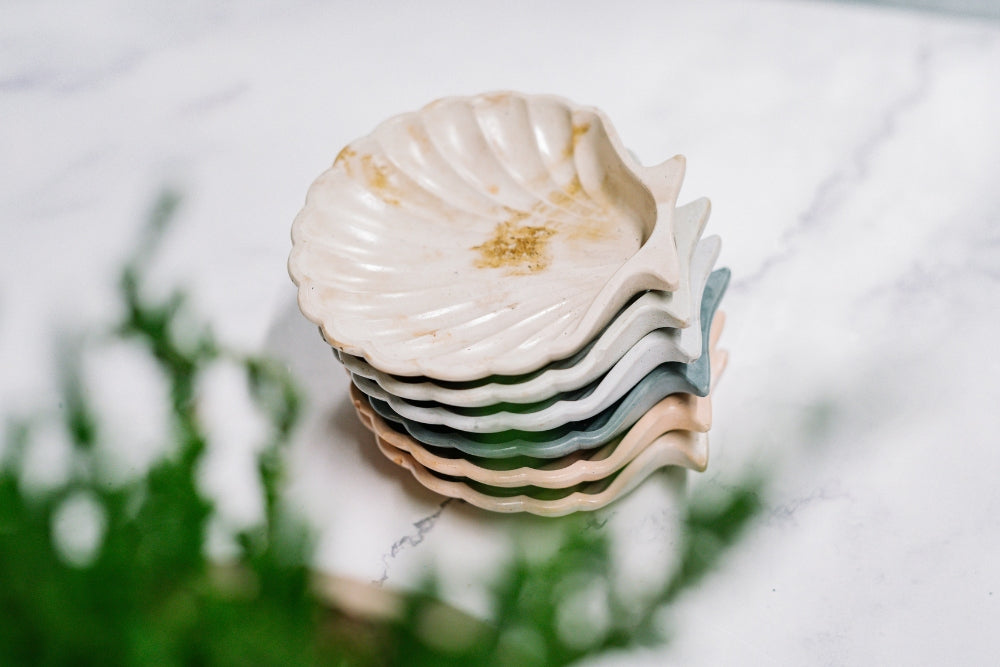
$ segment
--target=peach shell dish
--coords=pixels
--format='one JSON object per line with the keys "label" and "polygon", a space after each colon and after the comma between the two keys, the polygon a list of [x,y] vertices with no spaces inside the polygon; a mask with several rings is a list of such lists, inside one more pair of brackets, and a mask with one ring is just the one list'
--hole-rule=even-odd
{"label": "peach shell dish", "polygon": [[[362,357],[377,370],[400,376],[423,376],[450,381],[470,381],[494,375],[521,375],[578,352],[633,296],[649,289],[672,294],[681,287],[681,266],[674,231],[675,207],[686,165],[682,155],[650,168],[637,163],[625,149],[604,113],[554,96],[505,92],[445,99],[383,122],[370,134],[349,144],[309,189],[304,207],[293,222],[289,274],[298,287],[298,304],[306,317],[319,325],[326,341],[341,352]],[[691,314],[689,306],[677,326],[686,326]]]}
{"label": "peach shell dish", "polygon": [[[603,479],[578,485],[569,489],[547,489],[539,487],[520,487],[513,489],[487,486],[459,478],[442,477],[418,463],[410,454],[381,440],[376,440],[380,451],[393,462],[410,471],[421,485],[441,495],[461,499],[484,510],[505,513],[526,512],[542,516],[553,517],[580,511],[592,511],[602,508],[631,491],[653,473],[667,466],[696,467],[702,469],[707,465],[708,449],[708,434],[692,431],[674,430],[662,435],[618,471]],[[595,457],[606,456],[610,445],[597,451]]]}

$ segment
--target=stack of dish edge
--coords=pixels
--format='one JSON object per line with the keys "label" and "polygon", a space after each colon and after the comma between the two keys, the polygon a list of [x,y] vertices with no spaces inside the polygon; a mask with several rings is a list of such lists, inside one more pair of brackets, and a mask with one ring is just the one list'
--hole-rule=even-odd
{"label": "stack of dish edge", "polygon": [[289,271],[299,288],[299,307],[316,324],[352,377],[351,397],[360,419],[373,432],[380,451],[430,489],[489,510],[553,516],[602,507],[625,494],[659,468],[672,465],[703,471],[707,464],[711,406],[710,393],[726,365],[727,353],[715,347],[725,319],[718,307],[730,277],[727,269],[712,271],[720,246],[718,237],[701,238],[710,210],[706,199],[675,207],[685,164],[679,156],[653,168],[640,166],[624,149],[602,112],[553,97],[498,93],[467,98],[448,98],[382,123],[372,134],[349,145],[314,185],[294,225]]}

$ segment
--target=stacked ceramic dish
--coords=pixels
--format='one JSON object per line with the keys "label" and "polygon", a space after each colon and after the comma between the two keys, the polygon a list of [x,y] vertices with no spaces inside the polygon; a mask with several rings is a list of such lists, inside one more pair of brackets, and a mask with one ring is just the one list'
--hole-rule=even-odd
{"label": "stacked ceramic dish", "polygon": [[557,97],[500,93],[442,100],[382,123],[373,133],[348,145],[310,188],[305,205],[293,224],[289,273],[298,287],[299,307],[319,328],[352,378],[351,396],[360,419],[374,433],[378,449],[428,488],[490,510],[555,515],[601,507],[628,492],[657,469],[673,464],[700,471],[706,467],[711,408],[709,393],[725,365],[726,353],[715,348],[724,321],[718,307],[729,280],[727,269],[712,271],[720,246],[718,237],[701,238],[710,211],[707,199],[676,207],[686,162],[679,155],[653,168],[640,165],[623,147],[605,115]]}

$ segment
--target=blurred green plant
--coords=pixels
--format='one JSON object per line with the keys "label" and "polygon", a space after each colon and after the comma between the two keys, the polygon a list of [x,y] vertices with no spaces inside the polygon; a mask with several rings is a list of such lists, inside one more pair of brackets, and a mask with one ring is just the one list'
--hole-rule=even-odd
{"label": "blurred green plant", "polygon": [[[761,509],[762,480],[752,479],[737,487],[721,491],[717,496],[695,498],[685,511],[677,564],[664,585],[638,600],[616,591],[608,538],[604,533],[592,529],[582,516],[569,517],[558,527],[562,529],[561,546],[552,558],[538,562],[520,553],[503,571],[493,587],[493,611],[488,624],[476,626],[447,617],[433,607],[435,584],[429,583],[425,592],[407,599],[406,613],[394,624],[390,664],[417,665],[567,665],[611,651],[666,643],[661,613],[714,569]],[[427,616],[438,616],[437,622],[429,622]]]}
{"label": "blurred green plant", "polygon": [[[63,425],[73,447],[68,480],[42,492],[27,490],[19,473],[33,433],[31,422],[16,423],[9,429],[0,466],[0,617],[0,665],[190,665],[309,664],[349,656],[344,646],[332,646],[316,628],[324,608],[309,595],[308,542],[304,528],[280,508],[280,451],[290,434],[300,408],[299,396],[283,368],[263,358],[235,354],[218,345],[208,330],[183,330],[177,323],[190,306],[179,290],[156,303],[145,297],[143,267],[147,265],[179,201],[169,192],[158,200],[138,250],[122,272],[119,286],[126,313],[114,335],[141,343],[165,373],[169,385],[172,447],[142,477],[122,483],[107,478],[98,441],[100,429],[80,375],[78,352],[64,354],[61,385]],[[198,467],[209,444],[197,411],[196,386],[200,372],[217,359],[228,358],[243,366],[253,401],[268,417],[270,432],[257,464],[266,507],[262,523],[235,535],[240,550],[234,566],[216,567],[206,557],[205,540],[214,505],[196,486]],[[91,558],[76,563],[60,552],[56,534],[61,513],[84,503],[98,527],[100,541]]]}
{"label": "blurred green plant", "polygon": [[[439,603],[433,579],[420,592],[403,595],[398,615],[385,619],[357,619],[332,607],[311,584],[309,531],[282,504],[282,450],[290,439],[302,404],[294,383],[282,366],[262,357],[235,353],[216,341],[207,327],[197,326],[184,293],[177,291],[160,300],[149,297],[144,273],[178,205],[177,195],[167,192],[158,199],[136,253],[123,269],[119,286],[126,313],[113,336],[140,343],[166,375],[170,399],[170,448],[146,473],[125,482],[108,477],[98,420],[81,377],[79,350],[65,354],[62,369],[62,426],[73,446],[67,479],[45,490],[29,489],[23,476],[25,454],[37,436],[38,420],[11,421],[5,433],[0,465],[0,665],[145,665],[484,664],[561,665],[613,649],[664,641],[658,613],[711,572],[760,509],[760,481],[752,481],[708,503],[695,501],[688,508],[677,567],[663,588],[635,603],[613,590],[608,539],[576,517],[552,525],[563,537],[555,557],[540,562],[516,556],[494,581],[491,618],[480,621]],[[222,358],[242,367],[251,396],[269,423],[268,437],[256,461],[265,512],[260,522],[235,534],[236,557],[225,564],[213,563],[206,552],[207,529],[215,513],[213,502],[197,486],[197,469],[211,443],[197,411],[197,382],[206,367]],[[91,525],[94,543],[80,555],[59,545],[58,531],[66,523]],[[568,598],[583,590],[593,590],[604,620],[591,627],[573,614]]]}

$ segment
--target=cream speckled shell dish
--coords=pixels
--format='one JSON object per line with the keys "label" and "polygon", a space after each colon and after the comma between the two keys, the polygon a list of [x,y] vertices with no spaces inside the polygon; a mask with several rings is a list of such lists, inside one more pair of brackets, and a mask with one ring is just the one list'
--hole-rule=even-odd
{"label": "cream speckled shell dish", "polygon": [[[491,378],[487,381],[446,385],[424,378],[401,378],[379,371],[360,358],[338,352],[338,357],[352,373],[373,380],[388,393],[410,400],[435,402],[458,407],[479,407],[502,403],[529,403],[542,401],[558,393],[577,389],[595,380],[620,362],[628,366],[648,351],[654,350],[665,361],[691,362],[701,353],[700,306],[706,283],[721,246],[718,237],[710,237],[695,245],[707,218],[707,208],[690,204],[678,210],[678,246],[684,250],[681,255],[682,275],[680,291],[674,293],[648,292],[624,308],[598,337],[573,357],[555,362],[526,377]],[[678,322],[688,321],[688,327],[678,328]],[[687,298],[678,298],[681,293],[688,294]]]}
{"label": "cream speckled shell dish", "polygon": [[350,376],[354,410],[382,453],[428,489],[492,511],[555,516],[605,507],[666,465],[701,471],[707,467],[712,393],[729,355],[716,347],[726,319],[718,308],[731,278],[729,268],[714,269],[722,244],[717,236],[702,238],[712,206],[705,198],[677,207],[686,161],[678,155],[655,167],[642,166],[627,152],[603,112],[555,96],[500,92],[440,99],[416,111],[394,116],[346,147],[309,188],[305,205],[293,222],[288,272],[297,287],[299,308],[319,329]]}
{"label": "cream speckled shell dish", "polygon": [[[380,124],[371,134],[350,144],[310,188],[305,206],[293,223],[289,273],[298,287],[299,307],[322,331],[330,346],[363,358],[384,373],[459,381],[529,373],[549,362],[570,356],[588,343],[634,295],[648,289],[670,294],[681,286],[681,264],[674,236],[674,209],[684,172],[684,158],[677,156],[655,167],[640,166],[624,148],[602,112],[554,96],[501,93],[443,99]],[[678,318],[686,325],[690,307]]]}

